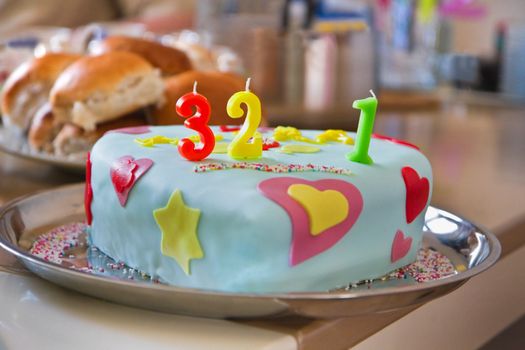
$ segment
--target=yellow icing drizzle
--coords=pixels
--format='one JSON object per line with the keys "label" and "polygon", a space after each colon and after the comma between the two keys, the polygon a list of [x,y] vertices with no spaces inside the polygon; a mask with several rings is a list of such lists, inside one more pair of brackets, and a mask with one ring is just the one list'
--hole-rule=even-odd
{"label": "yellow icing drizzle", "polygon": [[354,143],[354,139],[349,136],[344,130],[334,129],[328,129],[316,137],[316,141],[320,143],[333,142],[339,142],[343,144],[349,145],[353,145]]}
{"label": "yellow icing drizzle", "polygon": [[228,142],[219,142],[217,143],[216,143],[214,148],[212,152],[213,153],[219,154],[223,154],[227,153],[227,149],[229,144]]}
{"label": "yellow icing drizzle", "polygon": [[[137,138],[133,141],[144,147],[153,147],[158,144],[166,144],[177,145],[179,140],[178,138],[172,138],[160,135],[156,135],[151,137],[142,139]],[[187,138],[196,143],[200,142],[200,138],[199,135],[192,135]],[[217,134],[215,136],[215,141],[219,141],[223,139],[223,135]]]}
{"label": "yellow icing drizzle", "polygon": [[298,153],[315,153],[320,151],[320,148],[315,146],[304,145],[292,144],[288,144],[290,145],[285,145],[280,148],[280,152],[289,154]]}
{"label": "yellow icing drizzle", "polygon": [[140,145],[144,147],[152,147],[158,144],[168,144],[177,145],[178,141],[178,138],[171,138],[164,136],[158,135],[156,135],[151,137],[142,139],[138,138],[137,137],[134,141]]}
{"label": "yellow icing drizzle", "polygon": [[348,145],[354,145],[354,139],[349,136],[344,130],[329,129],[316,136],[315,140],[305,137],[301,133],[297,128],[291,127],[278,126],[274,129],[273,138],[277,141],[299,141],[308,143],[319,144],[324,144],[328,142],[337,142]]}
{"label": "yellow icing drizzle", "polygon": [[309,143],[317,144],[317,141],[306,137],[302,135],[300,131],[296,128],[292,127],[277,126],[274,130],[273,135],[273,139],[277,141],[299,141]]}

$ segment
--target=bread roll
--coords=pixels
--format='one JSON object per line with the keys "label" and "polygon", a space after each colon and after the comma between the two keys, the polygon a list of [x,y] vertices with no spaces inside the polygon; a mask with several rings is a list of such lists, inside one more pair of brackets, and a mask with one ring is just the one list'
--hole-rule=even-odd
{"label": "bread roll", "polygon": [[229,99],[234,93],[245,90],[245,81],[240,77],[230,73],[193,71],[189,71],[169,78],[165,80],[166,89],[165,94],[166,102],[163,106],[152,113],[155,124],[161,125],[182,124],[185,120],[176,113],[175,106],[178,99],[183,95],[192,91],[194,82],[197,81],[197,91],[208,99],[212,110],[210,118],[209,125],[224,125],[239,124],[243,122],[244,118],[234,119],[228,116],[226,110],[226,106]]}
{"label": "bread roll", "polygon": [[19,66],[8,78],[2,90],[1,102],[2,114],[2,118],[7,125],[12,125],[24,131],[26,131],[30,125],[32,119],[36,112],[42,105],[48,101],[49,92],[59,74],[71,64],[80,58],[81,55],[61,53],[50,53],[43,56],[26,62]]}
{"label": "bread roll", "polygon": [[198,70],[216,70],[216,63],[212,51],[203,46],[199,44],[194,43],[190,43],[182,41],[178,41],[173,43],[174,47],[184,52],[188,57],[192,65],[193,69]]}
{"label": "bread roll", "polygon": [[161,44],[153,41],[125,36],[110,36],[98,45],[97,52],[102,52],[125,51],[134,53],[142,57],[155,67],[161,70],[163,76],[168,76],[175,75],[193,68],[188,57],[183,51],[170,47]]}
{"label": "bread roll", "polygon": [[65,124],[58,133],[52,142],[52,148],[55,154],[59,156],[81,156],[90,150],[96,141],[108,131],[121,128],[131,127],[145,125],[146,121],[144,117],[141,113],[135,113],[121,118],[104,123],[98,126],[96,130],[92,131],[87,131],[73,124]]}
{"label": "bread roll", "polygon": [[31,148],[36,151],[44,151],[49,153],[53,153],[52,141],[59,131],[62,125],[56,122],[49,103],[45,103],[35,114],[30,127],[28,135],[28,142]]}
{"label": "bread roll", "polygon": [[139,56],[128,52],[116,51],[100,55],[83,57],[67,68],[56,81],[50,93],[50,101],[54,114],[58,121],[76,125],[88,131],[94,131],[97,125],[117,118],[145,106],[162,103],[164,86],[158,70],[153,68],[149,63]]}

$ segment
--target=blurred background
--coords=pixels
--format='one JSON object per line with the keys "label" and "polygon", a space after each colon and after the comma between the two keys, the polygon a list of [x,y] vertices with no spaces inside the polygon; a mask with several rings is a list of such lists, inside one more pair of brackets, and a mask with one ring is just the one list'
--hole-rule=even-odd
{"label": "blurred background", "polygon": [[[197,59],[201,69],[217,69],[236,72],[253,78],[253,86],[263,100],[271,124],[292,123],[299,127],[321,128],[328,127],[352,128],[355,123],[348,116],[352,101],[368,94],[370,88],[381,92],[392,91],[383,99],[384,106],[431,106],[451,98],[471,99],[484,104],[502,103],[523,104],[525,100],[525,61],[520,58],[525,52],[525,2],[518,0],[487,1],[483,0],[249,0],[97,1],[92,2],[47,0],[39,2],[2,0],[0,4],[0,35],[2,42],[0,57],[0,82],[26,57],[48,51],[87,51],[89,42],[113,34],[123,34],[157,39],[168,44],[177,40],[215,50],[212,65],[202,53]],[[399,98],[399,92],[417,92],[413,99]]]}
{"label": "blurred background", "polygon": [[[269,126],[290,125],[303,128],[356,130],[360,112],[352,108],[352,101],[368,96],[371,88],[378,94],[379,104],[374,132],[406,140],[419,146],[432,164],[434,175],[432,204],[465,216],[496,233],[503,246],[503,259],[497,266],[450,295],[417,310],[393,324],[396,332],[380,332],[361,344],[361,349],[385,348],[384,343],[396,348],[459,349],[522,349],[525,329],[525,273],[525,95],[525,0],[279,0],[67,0],[0,0],[0,84],[25,60],[52,52],[93,53],[101,39],[118,34],[150,39],[186,51],[197,71],[217,70],[252,77],[252,87],[261,99]],[[22,159],[28,154],[7,149],[10,143],[0,138],[0,146],[12,154],[0,153],[0,206],[9,200],[34,191],[83,180],[83,161],[78,172],[64,171],[44,157],[38,163]]]}

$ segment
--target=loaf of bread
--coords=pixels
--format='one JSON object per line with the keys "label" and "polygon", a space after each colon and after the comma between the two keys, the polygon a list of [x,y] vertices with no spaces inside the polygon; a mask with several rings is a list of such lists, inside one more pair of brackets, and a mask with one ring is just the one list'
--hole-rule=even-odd
{"label": "loaf of bread", "polygon": [[26,132],[29,145],[34,151],[42,151],[61,156],[80,155],[88,151],[98,138],[111,129],[151,124],[163,125],[182,124],[185,120],[177,114],[175,106],[178,99],[193,89],[194,82],[198,83],[197,91],[209,99],[212,110],[209,125],[240,124],[244,119],[231,119],[226,112],[227,102],[234,93],[244,90],[245,80],[233,73],[191,70],[191,65],[187,55],[179,50],[146,40],[120,36],[108,38],[101,43],[100,55],[84,56],[72,54],[52,53],[22,64],[9,78],[4,87],[1,104],[4,120],[8,128],[12,126]]}
{"label": "loaf of bread", "polygon": [[52,148],[55,155],[62,156],[82,156],[91,149],[95,142],[107,132],[111,130],[144,125],[147,123],[144,117],[138,113],[134,113],[131,115],[127,115],[123,117],[98,125],[96,129],[92,131],[87,131],[73,124],[68,123],[63,126],[54,138],[52,142]]}
{"label": "loaf of bread", "polygon": [[178,99],[183,95],[192,91],[195,80],[198,84],[197,91],[208,99],[212,109],[209,125],[225,125],[242,123],[243,119],[234,119],[229,117],[226,112],[226,106],[229,99],[234,93],[245,89],[245,81],[240,77],[231,73],[226,73],[214,71],[189,71],[169,78],[165,80],[165,95],[166,103],[160,108],[153,111],[153,120],[155,125],[161,125],[182,124],[185,120],[176,113],[175,106]]}
{"label": "loaf of bread", "polygon": [[160,76],[160,72],[139,56],[129,52],[117,51],[95,56],[87,56],[80,59],[66,69],[56,81],[50,93],[50,103],[57,122],[73,124],[87,131],[95,131],[98,124],[117,119],[126,114],[149,105],[162,104],[164,96],[164,84]]}
{"label": "loaf of bread", "polygon": [[25,132],[29,127],[35,114],[48,100],[49,92],[59,75],[70,65],[81,57],[80,55],[63,53],[49,53],[39,58],[35,58],[20,65],[8,78],[2,90],[1,102],[2,116],[3,120],[6,125],[12,126]]}
{"label": "loaf of bread", "polygon": [[160,70],[163,76],[168,76],[175,75],[188,70],[193,69],[190,60],[184,52],[175,48],[169,47],[153,41],[125,36],[110,36],[100,43],[96,49],[96,53],[100,53],[120,51],[132,52],[142,57],[152,65]]}
{"label": "loaf of bread", "polygon": [[62,125],[56,122],[49,103],[45,103],[35,114],[28,132],[28,141],[31,148],[37,151],[44,151],[48,153],[53,153],[52,141],[58,133]]}

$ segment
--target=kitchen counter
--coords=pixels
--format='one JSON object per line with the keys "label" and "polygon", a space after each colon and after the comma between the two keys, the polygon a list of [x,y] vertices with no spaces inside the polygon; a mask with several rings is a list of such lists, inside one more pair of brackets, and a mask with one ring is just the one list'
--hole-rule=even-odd
{"label": "kitchen counter", "polygon": [[[494,268],[471,281],[457,291],[415,310],[404,310],[383,314],[337,320],[316,320],[294,319],[235,322],[218,320],[214,321],[160,314],[113,305],[58,288],[25,273],[0,272],[0,288],[3,298],[0,304],[0,347],[11,345],[15,348],[23,348],[20,341],[15,341],[24,334],[31,334],[36,324],[31,318],[46,318],[66,324],[74,311],[79,326],[94,336],[104,317],[128,325],[130,317],[151,319],[139,335],[136,323],[128,329],[115,326],[115,345],[119,339],[137,339],[138,343],[159,345],[158,340],[169,340],[174,347],[189,348],[194,337],[193,347],[197,348],[205,345],[198,335],[204,332],[218,347],[241,348],[251,342],[250,348],[272,349],[293,348],[313,349],[330,343],[333,348],[347,348],[365,340],[357,348],[372,349],[379,344],[384,348],[397,348],[395,341],[411,335],[412,344],[423,341],[447,347],[446,339],[451,339],[465,348],[477,347],[525,313],[523,273],[519,268],[525,266],[525,148],[525,111],[518,108],[472,107],[461,104],[450,104],[441,107],[414,111],[379,110],[374,132],[404,139],[419,146],[430,159],[434,173],[434,188],[432,204],[466,217],[497,234],[502,243],[504,257]],[[66,183],[82,181],[82,177],[77,174],[67,173],[46,165],[20,159],[0,153],[0,205],[18,196]],[[442,321],[444,330],[457,331],[452,337],[444,336],[435,326]],[[10,264],[11,259],[0,252],[0,266]],[[90,311],[92,307],[114,311],[99,315]],[[474,337],[467,335],[479,328],[481,322],[483,331]],[[34,303],[33,308],[40,313],[33,316],[32,307],[27,307],[27,298]],[[69,326],[71,337],[80,333]],[[160,326],[164,319],[174,328]],[[358,111],[353,111],[349,118],[358,118]],[[184,324],[184,332],[174,330]],[[36,332],[33,337],[46,335]],[[462,335],[471,339],[461,340]],[[427,344],[426,349],[435,348]],[[92,342],[98,344],[95,336]]]}

